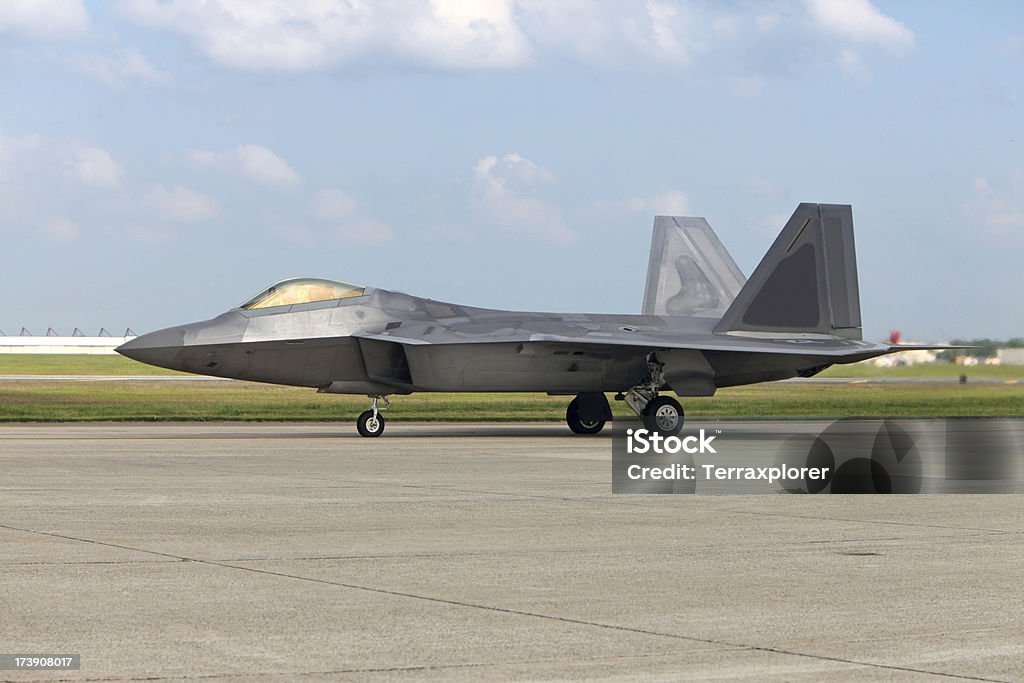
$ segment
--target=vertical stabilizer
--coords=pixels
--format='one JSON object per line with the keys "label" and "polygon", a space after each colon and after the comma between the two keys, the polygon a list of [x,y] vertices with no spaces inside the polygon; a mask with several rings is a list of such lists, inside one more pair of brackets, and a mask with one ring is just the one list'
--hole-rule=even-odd
{"label": "vertical stabilizer", "polygon": [[853,232],[852,209],[849,205],[801,203],[716,327],[715,332],[782,333],[804,333],[834,335],[852,339],[862,339],[858,284]]}
{"label": "vertical stabilizer", "polygon": [[648,315],[691,316],[719,318],[725,312],[743,286],[745,278],[705,218],[656,216],[642,313]]}

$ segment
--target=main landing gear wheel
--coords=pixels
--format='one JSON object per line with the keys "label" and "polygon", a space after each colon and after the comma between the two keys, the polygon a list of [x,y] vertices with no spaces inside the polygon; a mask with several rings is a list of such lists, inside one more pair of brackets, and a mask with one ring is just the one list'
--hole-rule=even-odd
{"label": "main landing gear wheel", "polygon": [[650,401],[643,410],[642,418],[645,426],[649,431],[655,431],[665,436],[675,436],[681,431],[684,421],[684,412],[682,406],[674,398],[667,396],[658,396]]}
{"label": "main landing gear wheel", "polygon": [[566,421],[571,431],[577,434],[586,435],[591,435],[599,433],[605,425],[605,420],[586,420],[580,417],[580,409],[578,399],[574,398],[568,405],[566,413]]}

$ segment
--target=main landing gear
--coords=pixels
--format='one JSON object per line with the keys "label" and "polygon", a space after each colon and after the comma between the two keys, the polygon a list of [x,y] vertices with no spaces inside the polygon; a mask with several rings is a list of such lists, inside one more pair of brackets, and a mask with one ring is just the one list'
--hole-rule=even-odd
{"label": "main landing gear", "polygon": [[566,413],[566,421],[571,431],[581,435],[591,435],[599,433],[605,425],[607,420],[611,418],[610,408],[606,398],[603,393],[587,393],[580,394],[569,403]]}
{"label": "main landing gear", "polygon": [[[655,354],[651,353],[647,358],[649,373],[646,379],[626,392],[617,394],[614,399],[624,401],[642,420],[647,430],[666,436],[678,435],[684,423],[684,411],[679,402],[672,397],[659,395],[658,391],[666,385],[663,364],[658,361]],[[599,433],[612,416],[605,394],[595,392],[578,394],[567,406],[566,421],[570,429],[577,434],[587,435]]]}
{"label": "main landing gear", "polygon": [[[385,420],[379,411],[389,409],[390,403],[387,396],[377,395],[372,397],[371,408],[360,415],[357,420],[357,429],[360,435],[364,437],[378,437],[383,433],[385,426]],[[384,406],[378,409],[378,400],[383,400]]]}
{"label": "main landing gear", "polygon": [[645,426],[649,431],[656,432],[667,436],[676,435],[681,431],[684,421],[684,412],[680,402],[669,396],[658,396],[649,402],[645,407],[641,415]]}
{"label": "main landing gear", "polygon": [[669,396],[659,396],[658,391],[665,385],[664,366],[657,359],[653,351],[647,358],[649,374],[644,382],[632,388],[624,394],[620,393],[615,396],[616,400],[623,400],[641,418],[647,430],[666,436],[677,435],[682,429],[685,417],[683,409],[677,400]]}

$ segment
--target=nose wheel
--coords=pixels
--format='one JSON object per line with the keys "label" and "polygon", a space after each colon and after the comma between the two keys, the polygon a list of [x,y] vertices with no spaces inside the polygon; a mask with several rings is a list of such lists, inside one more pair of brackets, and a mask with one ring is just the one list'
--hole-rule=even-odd
{"label": "nose wheel", "polygon": [[357,420],[357,429],[359,434],[364,437],[378,437],[384,432],[385,424],[385,419],[380,413],[378,407],[378,400],[383,398],[385,410],[389,405],[388,397],[380,396],[373,396],[372,401],[371,408],[361,413]]}

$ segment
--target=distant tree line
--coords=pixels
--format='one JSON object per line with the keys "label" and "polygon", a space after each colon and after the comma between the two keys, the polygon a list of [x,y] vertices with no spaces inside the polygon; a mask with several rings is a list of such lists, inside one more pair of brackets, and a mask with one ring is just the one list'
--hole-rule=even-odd
{"label": "distant tree line", "polygon": [[949,343],[956,345],[972,346],[977,348],[941,351],[937,359],[951,362],[958,356],[970,356],[983,358],[995,356],[999,348],[1024,348],[1024,337],[1014,337],[1005,342],[986,338],[974,339],[954,339]]}

